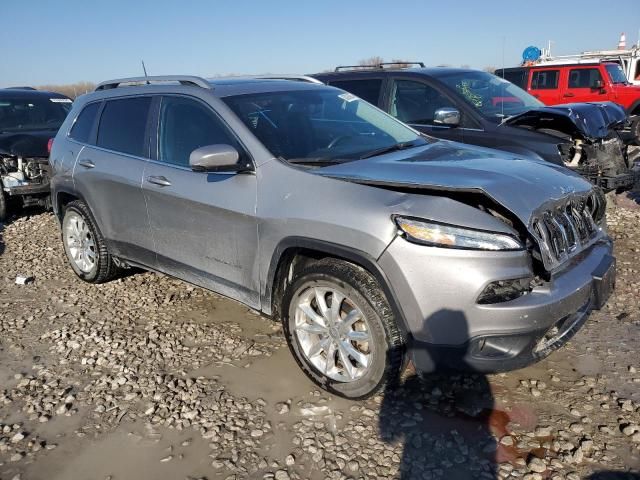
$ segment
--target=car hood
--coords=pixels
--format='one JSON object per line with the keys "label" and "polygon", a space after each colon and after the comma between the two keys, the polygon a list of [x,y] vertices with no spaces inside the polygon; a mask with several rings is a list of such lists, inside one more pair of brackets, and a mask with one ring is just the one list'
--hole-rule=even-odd
{"label": "car hood", "polygon": [[506,125],[538,129],[543,128],[557,130],[570,135],[590,139],[602,139],[610,135],[611,129],[621,128],[627,119],[627,115],[623,108],[612,102],[590,102],[586,103],[576,103],[542,107],[524,112],[507,119],[502,123]]}
{"label": "car hood", "polygon": [[592,190],[591,184],[578,175],[563,167],[489,149],[472,147],[448,141],[437,141],[424,147],[415,148],[363,160],[359,160],[313,170],[315,174],[369,185],[402,188],[413,188],[425,191],[465,192],[482,193],[516,215],[527,227],[536,213],[546,203],[566,198],[574,193],[586,193]]}
{"label": "car hood", "polygon": [[46,129],[44,130],[25,130],[5,132],[0,132],[0,153],[19,156],[32,157],[48,157],[48,150],[47,148],[48,140],[56,136],[56,129]]}

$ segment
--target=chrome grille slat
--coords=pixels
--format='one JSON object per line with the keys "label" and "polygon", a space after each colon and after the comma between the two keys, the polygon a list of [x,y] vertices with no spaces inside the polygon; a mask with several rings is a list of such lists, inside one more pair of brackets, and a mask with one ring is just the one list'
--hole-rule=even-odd
{"label": "chrome grille slat", "polygon": [[562,202],[557,202],[548,208],[544,208],[532,220],[530,231],[536,241],[544,265],[547,270],[552,270],[561,265],[571,257],[589,246],[599,238],[600,228],[597,222],[604,215],[605,203],[603,196],[595,191],[587,195],[570,197]]}

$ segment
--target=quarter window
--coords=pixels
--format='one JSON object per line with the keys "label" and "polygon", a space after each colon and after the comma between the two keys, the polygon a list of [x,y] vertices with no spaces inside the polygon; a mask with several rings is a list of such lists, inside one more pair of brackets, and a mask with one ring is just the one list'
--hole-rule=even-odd
{"label": "quarter window", "polygon": [[181,97],[163,97],[160,112],[159,148],[158,159],[165,163],[181,166],[188,167],[190,154],[196,149],[204,146],[218,144],[227,144],[238,148],[238,144],[215,114],[208,108],[196,101]]}
{"label": "quarter window", "polygon": [[585,68],[583,69],[571,69],[569,73],[569,77],[568,88],[590,88],[594,86],[596,81],[602,80],[599,70],[596,68]]}
{"label": "quarter window", "polygon": [[335,81],[328,83],[332,86],[345,90],[374,105],[378,104],[379,99],[382,86],[382,79],[364,79],[362,80],[347,80]]}
{"label": "quarter window", "polygon": [[75,140],[82,143],[89,143],[89,138],[93,128],[100,104],[101,103],[92,103],[86,106],[85,106],[78,116],[70,132],[70,137]]}
{"label": "quarter window", "polygon": [[391,114],[397,118],[407,123],[432,125],[436,110],[446,107],[454,107],[453,102],[435,88],[424,83],[404,80],[395,81],[395,83],[392,95]]}
{"label": "quarter window", "polygon": [[545,89],[556,89],[558,86],[559,70],[537,70],[539,71],[534,71],[532,75],[531,88],[536,90]]}
{"label": "quarter window", "polygon": [[145,136],[148,114],[151,101],[151,97],[136,97],[131,98],[112,100],[106,102],[100,121],[97,140],[97,145],[104,148],[141,157],[148,157],[148,150],[145,146]]}

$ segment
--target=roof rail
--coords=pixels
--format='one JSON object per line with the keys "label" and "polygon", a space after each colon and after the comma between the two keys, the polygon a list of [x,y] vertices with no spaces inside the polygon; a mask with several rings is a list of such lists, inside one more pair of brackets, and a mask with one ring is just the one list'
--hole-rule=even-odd
{"label": "roof rail", "polygon": [[195,76],[168,75],[166,76],[157,76],[135,77],[118,79],[106,81],[101,83],[96,87],[95,91],[113,89],[125,84],[149,84],[152,82],[176,82],[182,85],[187,85],[196,86],[207,89],[213,89],[212,85],[203,78]]}
{"label": "roof rail", "polygon": [[10,90],[26,90],[35,91],[36,89],[36,88],[28,86],[14,86],[12,87],[5,87],[5,89]]}
{"label": "roof rail", "polygon": [[252,78],[264,79],[283,80],[288,80],[304,82],[311,83],[322,84],[322,82],[310,76],[305,75],[291,74],[276,74],[272,75],[261,75],[253,76]]}
{"label": "roof rail", "polygon": [[379,69],[383,69],[387,66],[402,66],[399,68],[406,68],[411,65],[417,65],[424,69],[425,65],[423,62],[410,62],[399,61],[395,62],[383,62],[373,65],[355,65],[339,66],[335,67],[334,71],[337,72],[344,70],[356,70]]}

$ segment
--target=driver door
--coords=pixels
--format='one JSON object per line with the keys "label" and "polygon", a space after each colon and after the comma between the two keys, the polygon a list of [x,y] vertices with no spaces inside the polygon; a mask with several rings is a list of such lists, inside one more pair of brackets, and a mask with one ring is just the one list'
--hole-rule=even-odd
{"label": "driver door", "polygon": [[462,141],[462,130],[457,126],[442,125],[434,122],[435,113],[438,109],[450,107],[460,110],[456,103],[436,87],[425,82],[402,79],[394,79],[391,87],[388,110],[391,115],[418,130],[434,137],[457,141]]}
{"label": "driver door", "polygon": [[258,245],[256,213],[256,178],[255,174],[195,172],[189,167],[189,156],[192,151],[203,146],[217,144],[231,145],[240,152],[241,160],[247,160],[247,153],[226,125],[210,106],[194,98],[182,96],[165,96],[158,98],[157,149],[156,158],[148,162],[143,175],[143,191],[146,202],[159,270],[241,301],[255,308],[259,307],[257,256]]}

